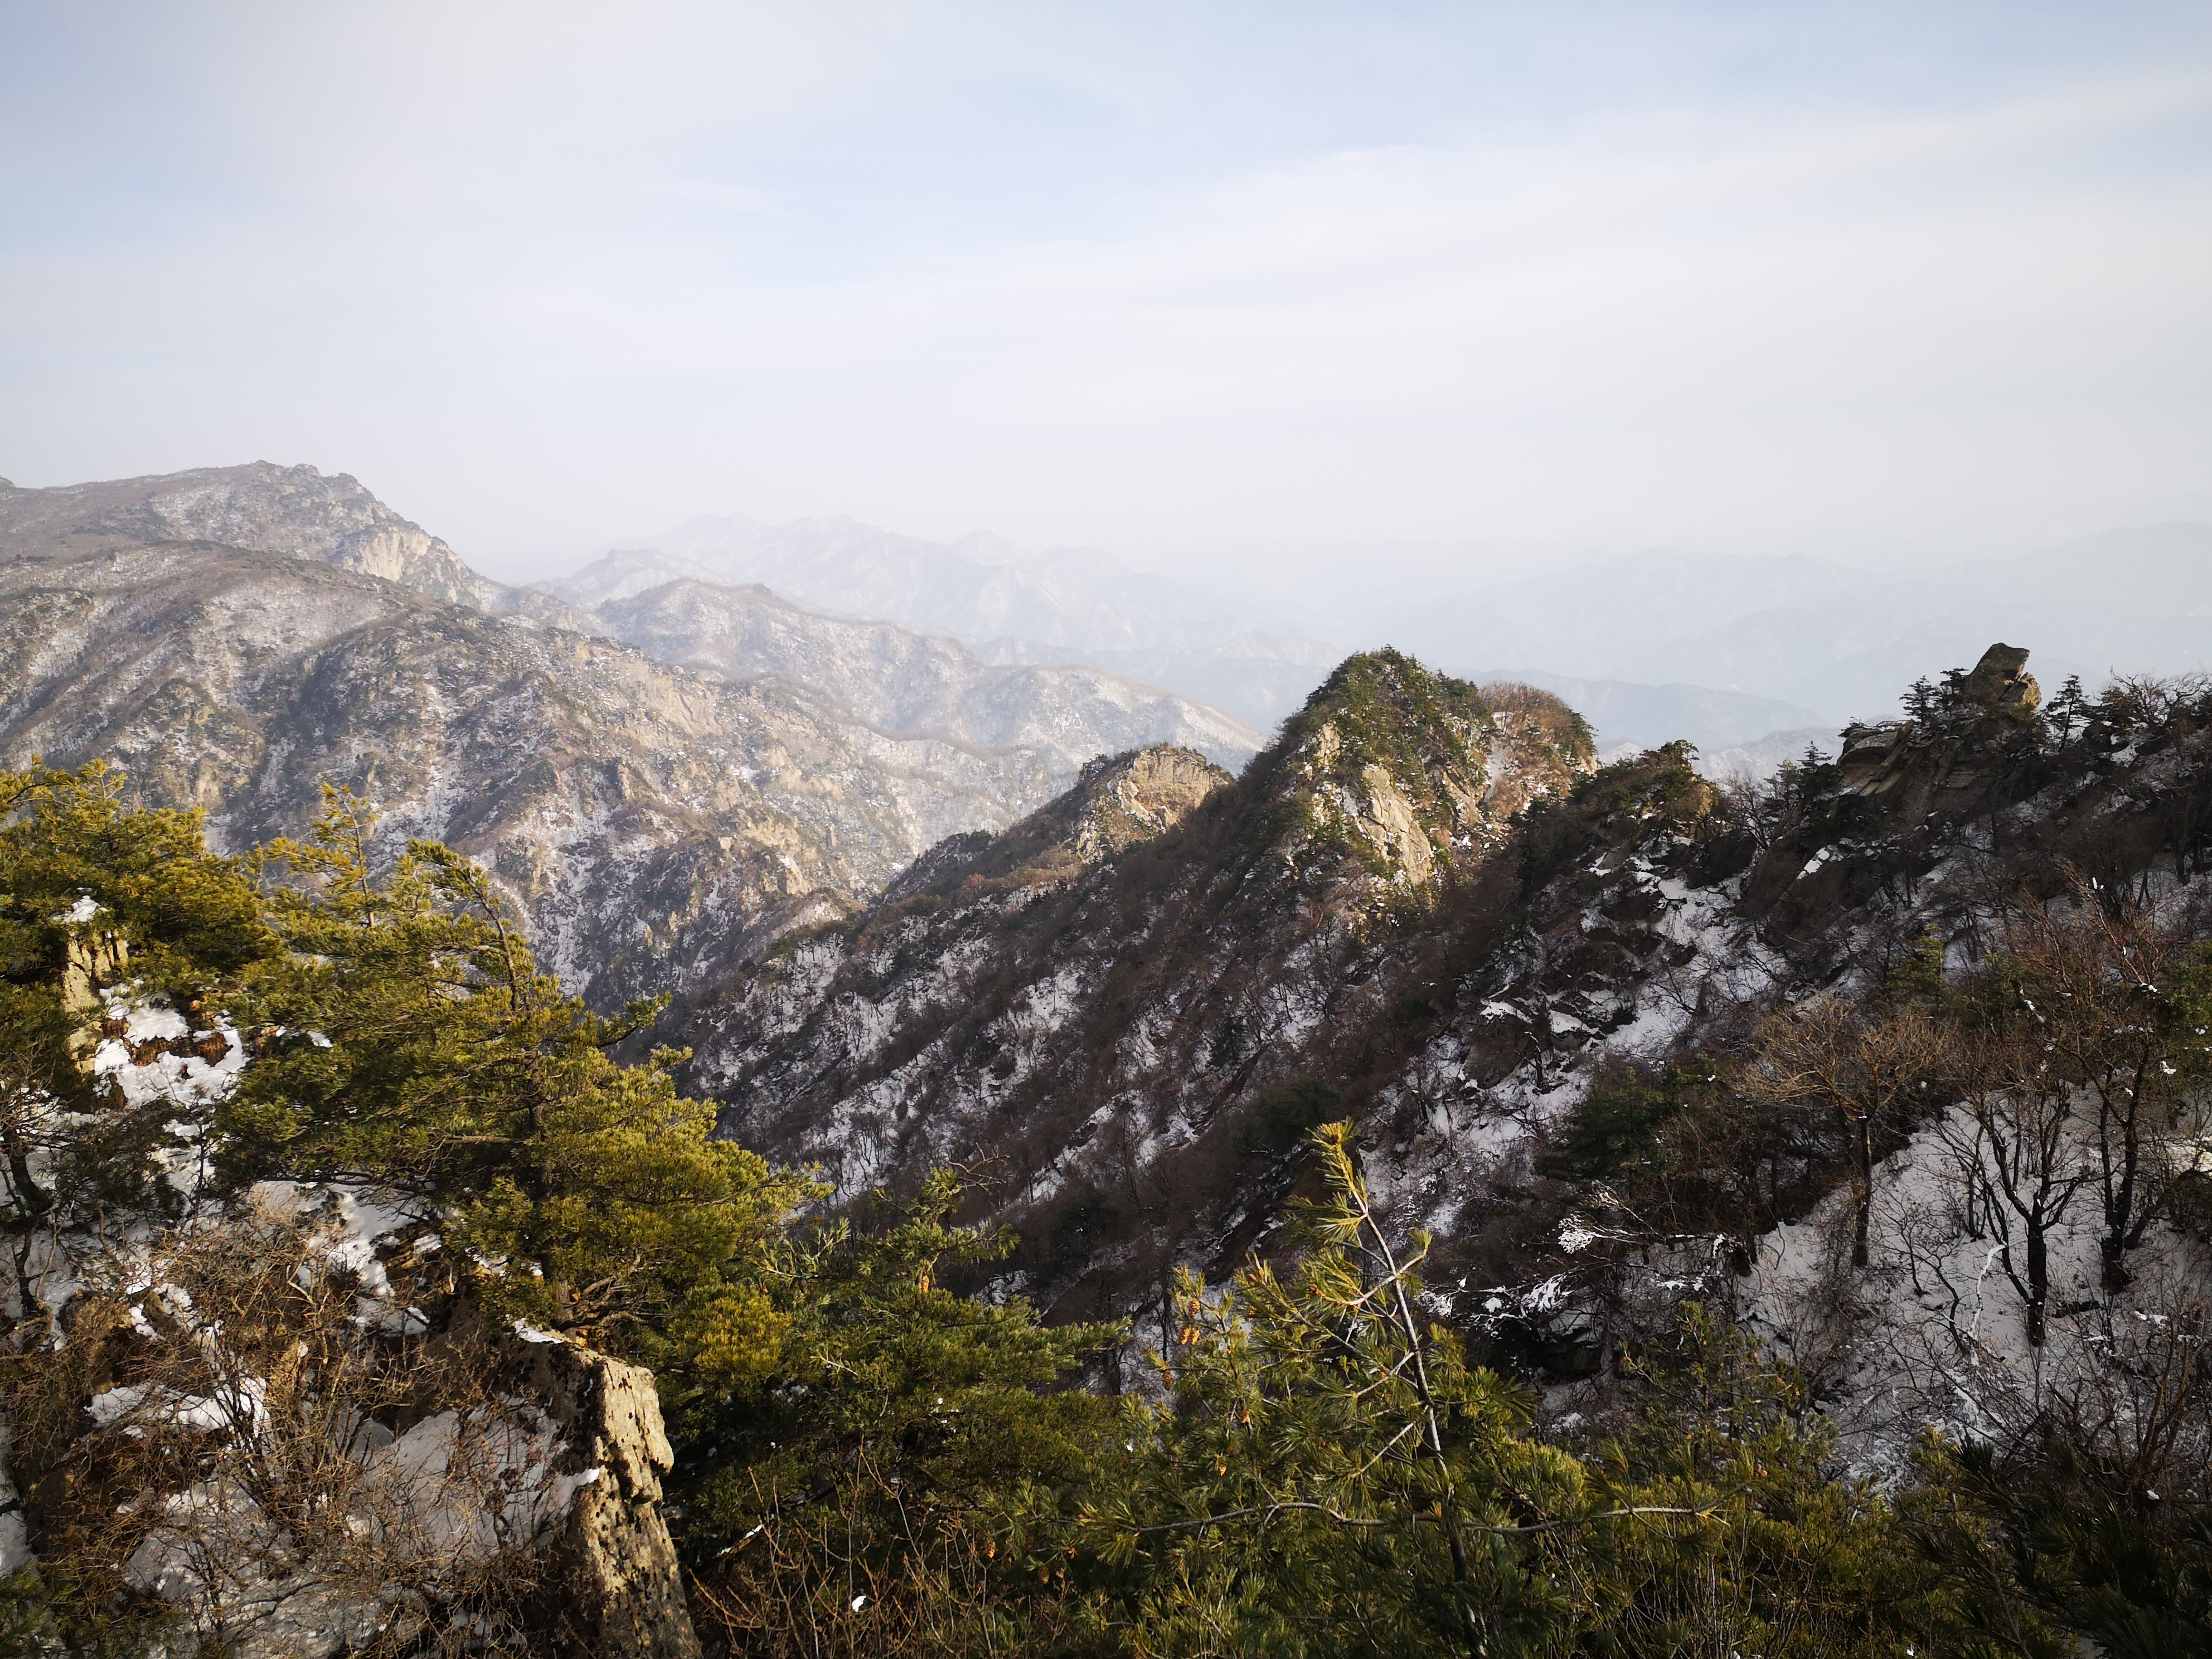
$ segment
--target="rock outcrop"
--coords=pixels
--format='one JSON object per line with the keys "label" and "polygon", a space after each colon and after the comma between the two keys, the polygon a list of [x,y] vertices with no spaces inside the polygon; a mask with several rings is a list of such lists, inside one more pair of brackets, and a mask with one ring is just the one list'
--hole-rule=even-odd
{"label": "rock outcrop", "polygon": [[1201,804],[1214,790],[1231,781],[1230,775],[1200,754],[1182,747],[1158,746],[1110,758],[1103,756],[1083,769],[1073,793],[1082,805],[1078,825],[1068,844],[1075,858],[1092,864],[1167,830]]}
{"label": "rock outcrop", "polygon": [[1962,701],[1984,718],[2022,722],[2033,718],[2041,702],[2041,694],[2036,680],[2024,671],[2030,653],[2027,649],[1999,642],[1990,645],[1973,669],[1958,682],[1957,691]]}
{"label": "rock outcrop", "polygon": [[556,1590],[545,1605],[549,1632],[561,1650],[584,1659],[696,1659],[702,1650],[689,1615],[680,1562],[659,1506],[662,1477],[673,1465],[652,1372],[562,1342],[533,1343],[526,1366],[530,1396],[541,1401],[562,1432],[562,1472],[591,1475],[577,1486],[568,1514],[550,1544]]}

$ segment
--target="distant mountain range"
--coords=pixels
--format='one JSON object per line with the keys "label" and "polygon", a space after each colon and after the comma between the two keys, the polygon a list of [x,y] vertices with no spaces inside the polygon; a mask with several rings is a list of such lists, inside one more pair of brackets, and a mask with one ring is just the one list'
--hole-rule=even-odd
{"label": "distant mountain range", "polygon": [[[949,835],[1003,827],[1064,791],[1091,757],[1170,740],[1237,766],[1261,740],[1234,716],[1094,668],[992,667],[943,638],[811,616],[763,592],[684,582],[624,601],[611,620],[552,597],[492,583],[349,477],[258,464],[46,490],[0,485],[0,763],[119,762],[138,800],[205,809],[215,839],[233,848],[307,827],[325,780],[353,787],[378,809],[387,851],[410,834],[445,840],[484,861],[520,908],[547,965],[600,1006],[711,980],[799,921],[843,913]],[[653,649],[611,638],[619,625],[649,639]]]}
{"label": "distant mountain range", "polygon": [[[743,519],[696,520],[538,589],[494,583],[349,477],[258,464],[61,489],[0,490],[0,763],[118,757],[144,799],[204,807],[229,845],[304,825],[325,777],[351,783],[377,801],[392,836],[428,833],[486,859],[524,907],[549,963],[599,1002],[699,985],[802,917],[847,913],[947,835],[1003,829],[1067,788],[1093,757],[1172,744],[1236,770],[1325,676],[1337,647],[1309,634],[1264,626],[1267,605],[1131,571],[1096,551],[1025,554],[985,536],[943,545],[832,519],[769,528]],[[1590,720],[1604,753],[1688,738],[1711,774],[1763,774],[1856,714],[1880,716],[1929,665],[1967,664],[1991,636],[2034,646],[2041,678],[2203,669],[2212,623],[2212,527],[2183,525],[2115,532],[2023,558],[1866,577],[1809,559],[1749,560],[1658,552],[1550,572],[1451,597],[1401,596],[1387,638],[1468,679],[1522,681],[1560,696]]]}
{"label": "distant mountain range", "polygon": [[[698,519],[605,556],[568,578],[536,585],[544,594],[598,617],[612,631],[679,661],[696,659],[686,647],[630,632],[639,598],[672,582],[760,585],[815,613],[882,619],[955,637],[981,664],[1096,665],[1215,704],[1266,730],[1296,709],[1349,648],[1288,627],[1263,596],[1240,597],[1131,570],[1100,550],[1059,549],[1032,556],[988,534],[939,544],[836,517],[771,526],[735,516]],[[1423,653],[1477,682],[1506,677],[1559,693],[1586,715],[1608,750],[1686,738],[1705,750],[1718,750],[1779,729],[1822,724],[1821,712],[1782,700],[1697,684],[1650,685],[1524,667],[1494,672],[1475,665],[1457,642],[1439,639]],[[1507,648],[1498,659],[1528,663],[1528,654]]]}
{"label": "distant mountain range", "polygon": [[1675,739],[1686,739],[1709,757],[1761,734],[1828,726],[1818,711],[1773,699],[1689,684],[1653,685],[1614,679],[1591,679],[1541,671],[1485,670],[1465,676],[1484,684],[1516,679],[1557,695],[1585,717],[1598,737],[1601,754],[1654,747]]}
{"label": "distant mountain range", "polygon": [[760,584],[805,609],[840,617],[875,619],[955,636],[991,665],[1089,664],[1212,702],[1264,729],[1293,709],[1346,653],[1340,645],[1256,623],[1236,597],[1134,571],[1097,549],[1057,549],[1033,556],[980,532],[948,544],[886,532],[843,518],[810,519],[774,527],[735,516],[696,518],[612,554],[571,578],[539,586],[574,604],[593,605],[644,591],[656,568],[726,585]]}
{"label": "distant mountain range", "polygon": [[2212,526],[2181,523],[2114,531],[2024,556],[1871,573],[1814,557],[1711,555],[1661,549],[1455,589],[1431,576],[1415,592],[1377,587],[1316,629],[1312,594],[1254,587],[1235,593],[1135,572],[1095,549],[1028,553],[984,533],[940,544],[837,518],[773,526],[736,516],[695,519],[618,551],[545,591],[586,609],[637,595],[678,576],[726,585],[758,583],[807,610],[952,635],[986,665],[1089,664],[1214,704],[1265,730],[1292,711],[1352,646],[1389,641],[1449,672],[1480,682],[1509,677],[1559,693],[1586,714],[1606,752],[1686,738],[1716,773],[1765,765],[1771,754],[1800,752],[1808,732],[1828,743],[1847,719],[1880,717],[1929,663],[1969,664],[1992,637],[2032,645],[2047,684],[2076,672],[2094,688],[2117,670],[2179,673],[2212,666]]}
{"label": "distant mountain range", "polygon": [[1259,732],[1223,710],[1087,665],[990,665],[949,636],[917,632],[887,623],[823,617],[799,608],[758,585],[731,586],[687,577],[599,604],[590,613],[596,628],[665,660],[741,679],[770,675],[827,692],[860,718],[891,732],[933,733],[992,749],[1025,748],[1049,756],[1070,774],[1095,755],[1150,743],[1174,743],[1197,749],[1218,763],[1238,765],[1265,741]]}
{"label": "distant mountain range", "polygon": [[[1833,725],[1893,714],[1899,690],[1937,664],[1968,666],[1992,638],[2031,646],[2047,687],[2075,672],[2094,688],[2118,672],[2172,674],[2212,670],[2212,525],[2175,523],[2112,531],[2027,556],[1871,573],[1817,559],[1650,551],[1379,608],[1368,624],[1450,672],[1517,668],[1532,682],[1551,685],[1560,677],[1694,685],[1794,704]],[[1811,726],[1801,717],[1774,725]]]}

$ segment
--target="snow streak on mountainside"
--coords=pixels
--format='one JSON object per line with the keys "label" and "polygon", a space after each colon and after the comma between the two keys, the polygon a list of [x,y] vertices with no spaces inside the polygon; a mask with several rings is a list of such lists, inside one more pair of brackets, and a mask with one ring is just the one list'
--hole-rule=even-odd
{"label": "snow streak on mountainside", "polygon": [[1082,1279],[1104,1305],[1208,1237],[1222,1249],[1268,1220],[1264,1171],[1334,1097],[1309,1073],[1343,1074],[1370,1024],[1392,1017],[1391,941],[1425,927],[1509,844],[1508,823],[1530,800],[1563,796],[1593,763],[1588,732],[1563,704],[1525,687],[1475,690],[1391,653],[1350,659],[1241,778],[1171,813],[1172,829],[1118,852],[1112,839],[1076,850],[1109,791],[1145,787],[1172,764],[1172,750],[1126,759],[1006,836],[939,848],[869,915],[773,953],[681,1023],[696,1085],[726,1099],[727,1129],[780,1158],[822,1162],[850,1193],[948,1162],[979,1167],[1001,1213],[1024,1218],[1027,1270],[1055,1297]]}
{"label": "snow streak on mountainside", "polygon": [[[1557,701],[1524,689],[1474,690],[1392,654],[1350,660],[1252,767],[1151,837],[1085,859],[1067,848],[1093,806],[1083,789],[1008,834],[940,848],[868,913],[782,943],[681,1018],[694,1085],[722,1097],[726,1131],[779,1158],[821,1160],[848,1196],[955,1162],[975,1176],[975,1212],[1012,1222],[1024,1235],[1012,1282],[1066,1316],[1139,1313],[1147,1340],[1171,1341],[1170,1269],[1191,1263],[1217,1275],[1279,1241],[1285,1205],[1308,1177],[1298,1137],[1312,1123],[1350,1115],[1376,1196],[1399,1228],[1433,1231],[1436,1304],[1500,1359],[1566,1386],[1668,1325],[1685,1296],[1733,1308],[1812,1367],[1864,1457],[1891,1460],[1933,1407],[1884,1408],[1953,1363],[1978,1368],[1991,1401],[2033,1378],[1985,1219],[1929,1200],[1978,1143],[1933,1108],[1882,1156],[1869,1266],[1838,1273],[1839,1153],[1820,1130],[1706,1167],[1650,1164],[1670,1091],[1700,1088],[1707,1055],[1737,1054],[1773,1011],[1881,983],[1936,930],[1961,963],[1990,949],[1995,910],[2024,890],[2061,897],[2077,872],[2112,887],[2201,895],[2212,825],[2212,698],[2184,686],[2068,707],[2046,722],[2017,652],[1995,647],[1910,721],[1853,730],[1841,761],[1790,771],[1763,799],[1734,802],[1668,750],[1593,772],[1586,738]],[[2155,1287],[2205,1265],[2174,1222],[2148,1233],[2136,1291],[2099,1290],[2087,1233],[2058,1241],[2068,1305],[2153,1317]],[[1620,1197],[1620,1166],[1698,1192],[1709,1220],[1656,1232]]]}

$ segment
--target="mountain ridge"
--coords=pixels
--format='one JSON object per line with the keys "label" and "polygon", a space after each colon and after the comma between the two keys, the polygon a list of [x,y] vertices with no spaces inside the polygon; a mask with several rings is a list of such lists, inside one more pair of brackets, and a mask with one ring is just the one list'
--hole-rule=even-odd
{"label": "mountain ridge", "polygon": [[[1252,734],[1166,695],[1069,701],[1111,676],[1034,676],[1016,692],[1060,703],[1043,714],[1000,706],[995,744],[953,730],[892,730],[788,678],[664,665],[550,596],[499,588],[346,475],[259,464],[0,495],[0,752],[12,763],[119,759],[148,803],[204,807],[216,837],[232,847],[306,829],[326,780],[359,789],[382,815],[379,845],[389,857],[409,834],[446,840],[484,861],[526,919],[549,965],[599,1007],[710,980],[787,926],[851,907],[948,833],[1007,824],[1059,792],[1090,757],[1155,736],[1191,735],[1232,760]],[[258,550],[210,536],[258,538]]]}
{"label": "mountain ridge", "polygon": [[[1163,1352],[1176,1338],[1175,1270],[1218,1278],[1279,1248],[1309,1127],[1349,1118],[1376,1212],[1394,1233],[1430,1232],[1436,1306],[1496,1362],[1537,1376],[1565,1412],[1627,1346],[1658,1339],[1686,1296],[1743,1317],[1809,1367],[1862,1467],[1896,1471],[1924,1421],[1917,1371],[1883,1343],[1920,1334],[1902,1262],[1935,1248],[1923,1196],[1878,1211],[1874,1232],[1883,1274],[1838,1292],[1832,1253],[1851,1212],[1842,1151],[1816,1118],[1765,1152],[1749,1195],[1697,1163],[1725,1119],[1699,1091],[1784,1026],[1844,994],[1876,996],[1940,940],[1964,964],[1990,948],[1991,915],[2023,891],[2062,901],[2073,880],[2118,895],[2182,886],[2202,905],[2212,819],[2212,696],[2186,682],[2040,708],[2023,649],[1998,645],[1929,694],[1915,717],[1846,731],[1841,757],[1796,765],[1763,789],[1730,794],[1694,773],[1680,744],[1595,768],[1585,745],[1547,772],[1529,740],[1579,726],[1547,693],[1455,683],[1392,652],[1352,658],[1267,750],[1165,829],[1088,866],[1034,856],[1057,832],[1036,822],[933,852],[896,890],[837,924],[796,933],[674,1015],[669,1032],[693,1049],[689,1085],[721,1101],[724,1132],[775,1158],[821,1164],[847,1200],[950,1163],[971,1173],[970,1219],[1012,1224],[1023,1241],[990,1293],[1019,1291],[1063,1318],[1128,1317]],[[1910,1195],[1967,1154],[1935,1097],[1919,1115],[1883,1132],[1874,1187]],[[1490,777],[1543,780],[1468,817],[1476,749]],[[1985,1358],[1992,1389],[2032,1361],[2016,1322]],[[1642,1123],[1688,1137],[1676,1163],[1654,1161]],[[2065,1273],[2096,1272],[2087,1231],[2064,1238]],[[2143,1259],[2185,1266],[2186,1238],[2160,1234]],[[1536,729],[1483,738],[1475,705]],[[1633,1206],[1665,1202],[1688,1218],[1653,1231]],[[1960,1324],[1929,1328],[1929,1342],[1978,1340]],[[1853,1295],[1887,1310],[1854,1327]],[[1942,1250],[1987,1253],[1961,1231]]]}
{"label": "mountain ridge", "polygon": [[1070,773],[1095,754],[1151,742],[1187,742],[1226,763],[1239,764],[1263,742],[1261,734],[1233,716],[1187,696],[1086,665],[988,665],[951,635],[927,634],[887,622],[829,617],[803,609],[760,583],[732,586],[623,555],[599,562],[614,578],[600,586],[576,580],[559,586],[565,604],[588,602],[594,628],[670,661],[741,678],[765,674],[794,679],[834,695],[857,715],[897,732],[939,732],[986,746],[1031,745],[1045,748]]}
{"label": "mountain ridge", "polygon": [[[1101,1157],[1127,1158],[1130,1182],[1174,1188],[1176,1222],[1142,1247],[1166,1262],[1192,1229],[1224,1224],[1251,1147],[1272,1155],[1297,1104],[1244,1085],[1272,1046],[1323,1049],[1374,1015],[1368,992],[1309,993],[1314,960],[1358,960],[1483,880],[1513,816],[1530,801],[1561,793],[1595,763],[1586,727],[1554,697],[1523,686],[1480,692],[1388,650],[1349,658],[1234,782],[1222,781],[1156,833],[1092,861],[1048,856],[1065,837],[1037,821],[933,853],[885,899],[843,924],[795,935],[671,1021],[672,1036],[693,1048],[690,1086],[725,1101],[725,1131],[775,1157],[822,1164],[847,1194],[916,1178],[928,1164],[988,1165],[998,1207],[1027,1237],[1018,1269],[1060,1296],[1051,1263],[1067,1258]],[[1103,1279],[1093,1311],[1114,1305]]]}

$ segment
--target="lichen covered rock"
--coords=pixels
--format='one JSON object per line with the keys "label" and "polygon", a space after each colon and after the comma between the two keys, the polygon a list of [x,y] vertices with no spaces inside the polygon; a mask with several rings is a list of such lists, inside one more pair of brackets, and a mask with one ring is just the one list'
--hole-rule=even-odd
{"label": "lichen covered rock", "polygon": [[673,1464],[652,1372],[568,1344],[537,1343],[528,1367],[532,1390],[562,1429],[562,1462],[584,1475],[550,1550],[556,1571],[548,1623],[564,1651],[611,1659],[695,1659],[701,1650],[686,1606],[681,1566],[661,1510],[661,1477]]}

